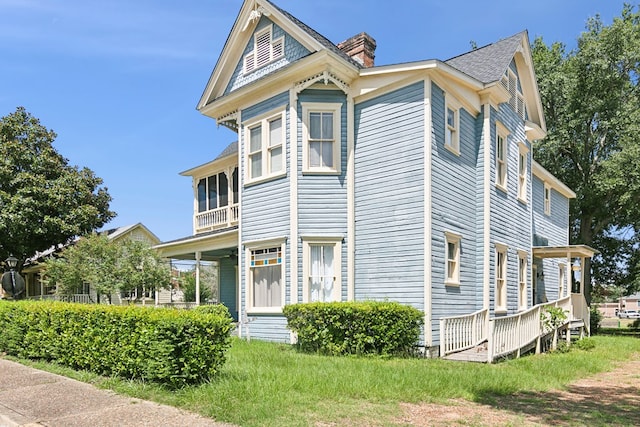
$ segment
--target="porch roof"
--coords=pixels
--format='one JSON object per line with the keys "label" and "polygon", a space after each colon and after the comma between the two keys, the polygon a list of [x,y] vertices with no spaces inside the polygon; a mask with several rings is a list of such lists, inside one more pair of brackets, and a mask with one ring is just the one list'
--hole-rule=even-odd
{"label": "porch roof", "polygon": [[187,260],[194,260],[196,252],[200,252],[202,260],[214,260],[228,255],[237,250],[238,246],[238,226],[234,226],[229,228],[198,234],[175,240],[161,243],[152,247],[159,252],[162,257]]}
{"label": "porch roof", "polygon": [[565,258],[569,256],[574,257],[580,257],[591,258],[600,252],[586,245],[567,245],[565,246],[536,246],[532,247],[533,256],[537,258]]}

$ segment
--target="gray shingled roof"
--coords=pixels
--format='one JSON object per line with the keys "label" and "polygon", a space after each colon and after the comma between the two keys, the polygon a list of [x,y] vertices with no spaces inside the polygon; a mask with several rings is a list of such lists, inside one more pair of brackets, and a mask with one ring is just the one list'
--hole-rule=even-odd
{"label": "gray shingled roof", "polygon": [[486,84],[500,80],[500,79],[509,65],[522,41],[522,38],[526,36],[526,30],[512,36],[452,58],[444,61],[449,65],[470,76]]}
{"label": "gray shingled roof", "polygon": [[238,142],[234,141],[227,146],[213,161],[218,160],[232,155],[236,155],[238,152]]}
{"label": "gray shingled roof", "polygon": [[317,41],[326,48],[344,59],[348,62],[354,65],[359,69],[365,68],[364,67],[344,52],[340,50],[337,46],[328,39],[286,11],[282,9],[269,0],[264,0],[284,15],[292,22],[315,39]]}

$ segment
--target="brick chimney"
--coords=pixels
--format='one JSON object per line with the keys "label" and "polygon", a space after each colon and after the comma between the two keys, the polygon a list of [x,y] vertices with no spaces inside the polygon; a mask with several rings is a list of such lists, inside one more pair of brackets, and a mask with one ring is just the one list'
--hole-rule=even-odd
{"label": "brick chimney", "polygon": [[371,36],[364,32],[363,32],[337,44],[338,48],[357,62],[367,68],[374,66],[375,51],[376,47],[376,41]]}

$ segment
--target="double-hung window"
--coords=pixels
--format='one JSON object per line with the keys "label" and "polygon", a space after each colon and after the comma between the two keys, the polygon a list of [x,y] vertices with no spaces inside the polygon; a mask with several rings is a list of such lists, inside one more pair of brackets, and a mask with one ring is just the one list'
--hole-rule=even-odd
{"label": "double-hung window", "polygon": [[496,244],[495,276],[495,312],[503,312],[503,313],[507,311],[507,247],[500,244]]}
{"label": "double-hung window", "polygon": [[311,237],[303,237],[303,254],[304,258],[303,269],[304,280],[303,291],[303,301],[308,302],[329,302],[340,301],[341,297],[341,238]]}
{"label": "double-hung window", "polygon": [[446,102],[445,107],[445,148],[453,152],[454,154],[459,155],[460,153],[459,116],[459,108],[455,103],[450,96],[445,95]]}
{"label": "double-hung window", "polygon": [[248,251],[249,289],[249,301],[250,309],[256,311],[275,312],[279,311],[284,304],[283,253],[284,249],[284,245],[274,245],[269,247],[250,249]]}
{"label": "double-hung window", "polygon": [[544,185],[544,196],[543,194],[544,200],[544,213],[547,215],[551,215],[551,188],[546,182]]}
{"label": "double-hung window", "polygon": [[563,298],[565,295],[565,276],[566,266],[563,264],[559,264],[558,269],[558,299]]}
{"label": "double-hung window", "polygon": [[496,143],[495,162],[496,186],[504,191],[507,191],[508,163],[508,133],[505,127],[498,123],[496,123]]}
{"label": "double-hung window", "polygon": [[341,159],[340,155],[341,147],[341,103],[302,103],[303,117],[303,172],[310,173],[339,173],[341,169]]}
{"label": "double-hung window", "polygon": [[285,153],[284,145],[285,138],[284,129],[285,117],[284,112],[279,112],[252,122],[245,127],[245,131],[247,168],[247,182],[249,183],[283,175],[285,172],[284,152]]}
{"label": "double-hung window", "polygon": [[273,39],[273,26],[270,25],[265,28],[255,33],[253,50],[244,56],[244,74],[248,74],[261,67],[271,62],[280,58],[284,55],[284,37]]}
{"label": "double-hung window", "polygon": [[527,203],[528,167],[528,155],[529,149],[525,144],[521,143],[519,145],[518,175],[518,199],[524,203]]}
{"label": "double-hung window", "polygon": [[528,257],[527,252],[523,251],[519,251],[518,254],[519,270],[518,268],[519,286],[519,310],[526,310],[527,306],[527,289]]}
{"label": "double-hung window", "polygon": [[460,247],[461,237],[460,235],[448,232],[445,232],[445,284],[449,286],[458,286],[460,283],[460,255],[461,251]]}

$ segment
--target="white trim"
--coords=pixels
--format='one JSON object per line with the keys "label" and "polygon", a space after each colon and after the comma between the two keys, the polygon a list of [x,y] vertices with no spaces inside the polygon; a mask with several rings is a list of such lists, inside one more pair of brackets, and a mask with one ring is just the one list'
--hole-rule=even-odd
{"label": "white trim", "polygon": [[[459,102],[449,93],[445,92],[444,95],[445,102],[444,115],[444,129],[445,131],[444,148],[450,151],[457,156],[460,156],[460,111],[461,107]],[[451,127],[449,123],[449,109],[454,113],[454,123]],[[450,130],[452,135],[450,144],[448,141],[447,135]]]}
{"label": "white trim", "polygon": [[[509,260],[508,251],[508,246],[504,244],[495,242],[494,244],[495,248],[494,280],[494,312],[498,314],[502,314],[507,312],[508,306],[507,297],[508,299],[508,258]],[[498,258],[499,254],[504,254],[504,257],[501,274],[503,282],[501,288],[498,287]],[[498,305],[498,300],[501,300],[502,304]]]}
{"label": "white trim", "polygon": [[332,297],[334,302],[338,302],[342,300],[342,236],[331,237],[325,236],[305,236],[302,238],[303,244],[303,256],[302,295],[302,302],[306,303],[310,302],[310,292],[308,279],[310,275],[310,266],[309,264],[311,255],[310,248],[311,245],[333,246],[334,287]]}
{"label": "white trim", "polygon": [[[246,258],[241,256],[242,244],[241,246],[243,225],[242,217],[243,179],[244,177],[242,155],[242,148],[241,144],[238,144],[237,156],[238,164],[238,204],[239,208],[238,217],[238,229],[236,242],[237,246],[237,256],[238,254],[236,275],[238,295],[237,294],[238,302],[238,336],[242,337],[243,327],[243,316],[246,311],[246,295],[243,301],[243,285],[246,285],[246,276],[243,272],[242,267],[242,263]],[[237,131],[237,140],[241,142],[241,126],[238,126]],[[242,117],[242,112],[238,111],[237,119],[239,124]],[[244,301],[245,307],[242,306]]]}
{"label": "white trim", "polygon": [[[247,286],[247,310],[247,314],[273,314],[282,313],[282,309],[286,303],[286,267],[287,263],[286,252],[286,244],[284,239],[280,239],[281,244],[273,244],[274,240],[267,240],[249,245],[245,243],[245,270]],[[253,307],[253,282],[251,262],[251,251],[256,250],[274,248],[280,246],[281,254],[281,283],[281,305],[276,307]]]}
{"label": "white trim", "polygon": [[[495,138],[495,154],[494,158],[495,178],[495,184],[497,188],[505,192],[508,192],[508,180],[509,176],[508,169],[508,162],[509,156],[508,141],[509,131],[503,124],[498,121],[495,122],[496,127]],[[500,139],[502,139],[504,145],[503,150],[503,157],[500,157],[498,148]],[[503,168],[503,174],[500,174],[498,166],[501,164]]]}
{"label": "white trim", "polygon": [[355,301],[355,140],[354,117],[354,100],[350,92],[347,96],[347,172],[346,176],[347,184],[347,301]]}
{"label": "white trim", "polygon": [[[528,296],[529,282],[528,278],[529,264],[529,257],[527,251],[523,250],[518,250],[518,310],[526,310],[528,306]],[[521,262],[523,259],[525,262],[525,267],[524,276],[523,278],[521,267]],[[524,289],[522,289],[522,285],[524,282]]]}
{"label": "white trim", "polygon": [[290,246],[291,256],[290,272],[289,272],[291,286],[290,301],[293,305],[298,302],[298,292],[299,288],[298,271],[298,167],[298,139],[297,126],[298,120],[297,109],[298,95],[294,88],[289,90],[289,128],[290,142],[289,146],[290,152],[290,159],[289,163],[290,173],[290,234],[291,243]]}
{"label": "white trim", "polygon": [[[243,61],[242,71],[243,75],[248,75],[284,57],[285,48],[284,41],[285,43],[284,36],[274,39],[273,36],[273,24],[269,24],[263,28],[253,33],[251,37],[253,40],[253,50],[246,55],[242,56],[242,63]],[[268,57],[266,61],[260,64],[258,63],[259,55],[258,42],[257,44],[258,37],[267,33],[269,36]],[[274,47],[279,41],[281,44],[281,53],[279,56],[275,56],[274,51]],[[247,68],[247,61],[250,56],[252,63],[250,69]]]}
{"label": "white trim", "polygon": [[491,290],[490,271],[491,247],[490,241],[491,233],[491,144],[492,140],[491,135],[491,107],[490,103],[484,103],[484,109],[483,126],[484,142],[483,165],[484,172],[483,181],[483,269],[482,273],[483,277],[483,309],[490,309],[490,294]]}
{"label": "white trim", "polygon": [[[286,138],[286,109],[283,105],[270,111],[250,119],[243,123],[243,142],[244,152],[243,157],[246,165],[244,186],[263,182],[284,176],[286,176],[286,153],[287,149]],[[276,171],[271,171],[271,157],[269,144],[270,138],[270,123],[281,119],[281,169]],[[251,177],[250,152],[250,146],[251,130],[259,126],[261,127],[261,147],[260,151],[261,159],[261,175],[257,177]]]}
{"label": "white trim", "polygon": [[576,194],[572,190],[534,160],[532,158],[531,163],[532,174],[539,178],[543,182],[547,183],[557,191],[564,196],[568,198],[576,198]]}
{"label": "white trim", "polygon": [[569,286],[565,286],[565,282],[567,278],[567,264],[563,263],[558,263],[558,299],[562,298],[566,295],[566,291]]}
{"label": "white trim", "polygon": [[[461,249],[462,235],[454,232],[445,231],[444,260],[445,260],[444,269],[445,286],[454,287],[460,287],[461,254]],[[453,261],[455,262],[455,272],[454,277],[450,279],[449,264],[450,261],[449,256],[449,249],[448,247],[450,243],[455,245],[455,256]]]}
{"label": "white trim", "polygon": [[[302,109],[302,149],[303,157],[302,170],[303,174],[341,174],[342,124],[341,111],[343,103],[304,102],[303,102],[301,103]],[[313,167],[309,166],[309,113],[324,112],[333,114],[333,144],[332,157],[333,167]]]}
{"label": "white trim", "polygon": [[425,315],[424,324],[425,347],[429,347],[433,344],[432,323],[432,224],[432,190],[431,186],[432,182],[432,129],[431,80],[427,77],[424,81],[424,150],[424,175],[423,179],[424,191],[424,244],[424,258],[423,262],[424,274],[424,311]]}
{"label": "white trim", "polygon": [[[524,142],[519,142],[518,146],[518,200],[523,203],[528,204],[528,196],[529,174],[529,168],[528,163],[529,155],[529,148]],[[521,159],[524,158],[524,172],[521,171]]]}

